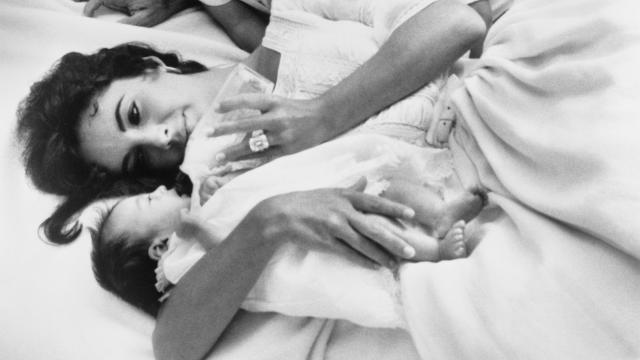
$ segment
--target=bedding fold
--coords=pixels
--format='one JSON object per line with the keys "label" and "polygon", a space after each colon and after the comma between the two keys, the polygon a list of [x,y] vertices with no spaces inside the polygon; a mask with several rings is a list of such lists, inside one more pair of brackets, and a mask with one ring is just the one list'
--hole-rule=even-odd
{"label": "bedding fold", "polygon": [[634,358],[640,356],[640,222],[640,167],[637,160],[640,110],[637,105],[637,86],[640,82],[640,32],[629,14],[637,13],[638,5],[632,1],[569,0],[565,1],[520,0],[496,23],[487,36],[484,56],[478,61],[465,63],[464,86],[451,94],[459,123],[451,138],[454,158],[468,161],[483,185],[491,190],[490,202],[497,206],[491,225],[486,227],[483,241],[469,258],[449,263],[406,265],[401,275],[403,300],[412,335],[423,359],[609,359]]}

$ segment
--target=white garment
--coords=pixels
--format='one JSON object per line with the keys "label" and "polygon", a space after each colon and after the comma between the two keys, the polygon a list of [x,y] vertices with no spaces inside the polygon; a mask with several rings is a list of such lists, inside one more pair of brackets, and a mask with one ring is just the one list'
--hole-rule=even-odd
{"label": "white garment", "polygon": [[[349,186],[365,175],[372,182],[393,176],[442,186],[453,177],[449,153],[434,149],[417,147],[385,136],[365,134],[344,137],[302,152],[275,160],[236,178],[216,192],[197,214],[210,223],[216,241],[222,241],[259,201],[278,194],[320,188]],[[348,320],[367,327],[404,327],[405,323],[399,297],[398,284],[391,271],[385,268],[377,270],[365,268],[333,253],[302,249],[293,244],[287,244],[278,250],[241,306],[244,310],[264,312],[270,311],[288,315]],[[180,239],[174,235],[170,240],[169,250],[161,261],[164,274],[170,282],[177,283],[181,277],[205,252],[197,241]]]}
{"label": "white garment", "polygon": [[[375,32],[387,34],[388,27],[378,26],[371,21],[373,8],[355,8],[355,5],[362,5],[363,1],[355,2],[339,2],[354,6],[353,13],[358,15],[361,22],[351,21],[335,21],[320,17],[314,13],[329,12],[320,6],[333,2],[326,0],[311,3],[316,6],[308,11],[300,11],[300,6],[306,9],[311,7],[304,1],[287,0],[273,3],[271,19],[262,44],[281,53],[278,77],[274,93],[288,98],[307,99],[317,97],[344,79],[377,52],[379,45]],[[444,76],[369,119],[361,126],[359,131],[365,130],[404,139],[413,143],[424,145],[424,132],[428,128],[431,114],[440,89],[444,84]],[[338,7],[330,7],[335,12],[327,16],[347,18],[340,13]],[[394,23],[398,20],[388,20],[387,23]]]}
{"label": "white garment", "polygon": [[[432,4],[436,0],[398,0],[394,1],[366,0],[343,1],[339,0],[279,0],[273,2],[271,8],[272,14],[262,45],[280,52],[281,56],[274,93],[284,97],[299,99],[307,99],[317,97],[338,83],[374,55],[383,41],[400,25],[423,9]],[[373,116],[355,130],[388,135],[422,146],[426,145],[424,134],[429,127],[435,104],[445,83],[446,73],[436,80],[402,100]],[[193,151],[193,143],[188,146],[184,163],[192,166],[180,168],[190,176],[193,184],[200,184],[206,176],[206,171],[197,172],[204,175],[198,176],[188,168],[198,168],[197,163],[206,164],[207,169],[219,164],[215,157],[219,150],[228,146],[230,141],[235,141],[233,135],[209,141],[209,147]],[[243,169],[258,166],[258,162],[238,164]],[[459,0],[464,3],[471,3],[476,0]],[[196,159],[191,159],[192,154],[197,154]],[[499,0],[505,4],[511,0]]]}
{"label": "white garment", "polygon": [[[380,44],[398,26],[421,10],[431,4],[435,0],[405,0],[392,2],[372,0],[345,1],[329,0],[281,0],[273,2],[271,19],[262,44],[281,53],[277,82],[273,93],[284,97],[302,99],[317,97],[338,83],[375,54]],[[356,130],[388,135],[422,146],[426,145],[424,134],[428,128],[438,95],[445,82],[445,74],[429,85],[373,116]],[[199,168],[209,169],[219,164],[214,155],[238,139],[235,135],[207,140],[207,146],[202,145],[202,149],[194,148],[194,143],[190,140],[181,169],[190,176],[193,184],[200,184],[206,178],[208,171],[193,171]],[[258,162],[238,164],[243,169],[258,166]]]}

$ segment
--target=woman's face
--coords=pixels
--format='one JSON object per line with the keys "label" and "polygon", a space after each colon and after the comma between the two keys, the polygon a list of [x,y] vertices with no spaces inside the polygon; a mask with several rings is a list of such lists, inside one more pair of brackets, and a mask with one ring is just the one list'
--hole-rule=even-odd
{"label": "woman's face", "polygon": [[167,190],[163,185],[151,193],[129,197],[119,202],[113,209],[105,226],[105,231],[113,236],[113,234],[126,234],[133,239],[146,239],[167,238],[174,232],[175,232],[180,221],[180,210],[188,208],[191,200],[185,196],[180,196],[173,190]]}
{"label": "woman's face", "polygon": [[198,74],[182,75],[169,73],[159,68],[137,77],[115,80],[102,92],[95,97],[88,108],[82,115],[78,126],[79,150],[82,157],[90,163],[99,165],[114,173],[124,173],[135,174],[176,170],[183,158],[186,142],[196,123],[209,106],[213,97]]}

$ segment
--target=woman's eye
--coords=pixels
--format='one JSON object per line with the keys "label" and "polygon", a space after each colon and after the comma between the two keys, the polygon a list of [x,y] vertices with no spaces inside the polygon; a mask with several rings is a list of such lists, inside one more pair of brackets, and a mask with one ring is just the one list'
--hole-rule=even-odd
{"label": "woman's eye", "polygon": [[136,103],[134,101],[129,111],[128,119],[130,124],[134,126],[138,126],[140,123],[140,117],[139,110]]}

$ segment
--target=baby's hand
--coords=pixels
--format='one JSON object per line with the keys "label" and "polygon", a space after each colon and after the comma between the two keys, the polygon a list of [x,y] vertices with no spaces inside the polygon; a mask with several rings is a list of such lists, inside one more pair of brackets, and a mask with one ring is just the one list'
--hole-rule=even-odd
{"label": "baby's hand", "polygon": [[230,163],[213,168],[210,173],[208,178],[204,180],[199,190],[200,201],[200,205],[206,203],[213,194],[230,180],[229,175],[232,171],[232,167]]}

